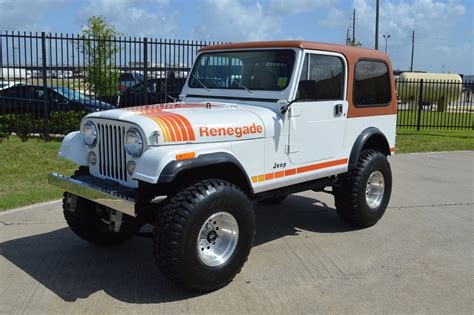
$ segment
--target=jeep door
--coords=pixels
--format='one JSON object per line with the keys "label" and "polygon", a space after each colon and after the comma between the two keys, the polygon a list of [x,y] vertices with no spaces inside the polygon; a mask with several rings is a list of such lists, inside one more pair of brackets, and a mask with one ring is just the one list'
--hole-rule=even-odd
{"label": "jeep door", "polygon": [[290,130],[289,145],[287,150],[291,164],[301,164],[330,159],[339,155],[342,150],[348,104],[346,100],[347,72],[347,64],[343,56],[335,53],[315,52],[307,52],[302,67],[295,100],[290,109]]}

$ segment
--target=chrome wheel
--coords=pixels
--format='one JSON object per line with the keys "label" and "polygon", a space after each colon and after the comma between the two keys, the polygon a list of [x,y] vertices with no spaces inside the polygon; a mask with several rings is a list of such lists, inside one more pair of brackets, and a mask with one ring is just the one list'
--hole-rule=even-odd
{"label": "chrome wheel", "polygon": [[379,207],[382,202],[384,194],[385,188],[385,182],[383,174],[379,171],[374,171],[369,177],[366,188],[366,200],[369,207],[373,209]]}
{"label": "chrome wheel", "polygon": [[206,265],[214,267],[225,263],[233,254],[237,245],[239,236],[239,229],[238,224],[234,216],[227,212],[218,212],[209,217],[202,226],[198,235],[197,246],[198,255],[201,261]]}

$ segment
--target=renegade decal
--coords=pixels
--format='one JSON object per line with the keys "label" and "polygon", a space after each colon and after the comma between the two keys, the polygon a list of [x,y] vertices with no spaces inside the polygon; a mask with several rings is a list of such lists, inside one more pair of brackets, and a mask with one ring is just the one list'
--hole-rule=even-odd
{"label": "renegade decal", "polygon": [[314,164],[277,172],[273,173],[268,173],[263,175],[253,176],[251,179],[253,183],[276,179],[277,178],[289,176],[302,173],[321,169],[340,165],[347,164],[348,159],[339,159],[341,160],[336,160],[322,163]]}
{"label": "renegade decal", "polygon": [[141,114],[152,119],[157,123],[161,130],[163,134],[163,138],[164,142],[187,142],[195,140],[195,135],[192,127],[188,119],[181,115],[176,113],[165,111],[160,111],[156,112],[141,113]]}
{"label": "renegade decal", "polygon": [[212,127],[207,127],[203,126],[199,127],[199,135],[202,137],[230,136],[235,136],[236,138],[240,138],[244,135],[251,134],[259,134],[263,132],[263,126],[254,123],[251,125],[240,127],[224,127],[220,128]]}

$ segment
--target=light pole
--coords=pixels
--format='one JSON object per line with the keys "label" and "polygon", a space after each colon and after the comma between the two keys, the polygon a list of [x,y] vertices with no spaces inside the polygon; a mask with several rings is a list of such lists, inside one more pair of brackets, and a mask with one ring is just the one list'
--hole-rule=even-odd
{"label": "light pole", "polygon": [[384,34],[383,37],[385,40],[385,53],[387,53],[387,45],[388,39],[392,36],[389,34]]}

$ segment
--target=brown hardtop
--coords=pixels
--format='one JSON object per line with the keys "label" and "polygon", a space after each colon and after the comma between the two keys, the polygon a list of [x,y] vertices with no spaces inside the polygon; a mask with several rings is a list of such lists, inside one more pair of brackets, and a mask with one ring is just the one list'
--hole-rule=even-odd
{"label": "brown hardtop", "polygon": [[200,49],[201,52],[219,50],[251,49],[266,48],[295,48],[335,52],[345,55],[347,59],[353,60],[364,59],[375,59],[388,60],[387,55],[380,51],[368,48],[349,46],[345,45],[296,40],[283,40],[281,41],[264,41],[248,42],[232,43],[212,45],[206,46]]}

